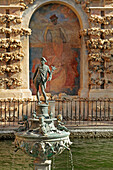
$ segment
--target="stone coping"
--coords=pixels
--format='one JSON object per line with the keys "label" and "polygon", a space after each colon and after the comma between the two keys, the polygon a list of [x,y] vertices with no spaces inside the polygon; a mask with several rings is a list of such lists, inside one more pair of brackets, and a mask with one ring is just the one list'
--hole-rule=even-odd
{"label": "stone coping", "polygon": [[[71,134],[70,133],[70,138],[113,138],[113,126],[86,126],[88,127],[84,126],[86,127],[80,126],[82,127],[78,126],[80,127],[74,126],[73,127],[71,126],[69,127],[68,125],[67,127],[69,130]],[[4,127],[6,128],[1,127],[0,130],[0,139],[14,139],[15,137],[15,130],[19,127]]]}

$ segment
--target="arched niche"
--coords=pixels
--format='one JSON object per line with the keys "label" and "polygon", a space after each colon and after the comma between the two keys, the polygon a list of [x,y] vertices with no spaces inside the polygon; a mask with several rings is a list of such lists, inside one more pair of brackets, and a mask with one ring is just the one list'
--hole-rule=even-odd
{"label": "arched niche", "polygon": [[[24,11],[23,16],[22,14],[22,18],[23,20],[22,25],[24,28],[28,28],[32,17],[35,13],[37,10],[46,5],[53,4],[58,4],[63,5],[67,7],[73,11],[77,17],[80,25],[80,29],[83,29],[88,28],[88,19],[86,13],[83,11],[81,6],[76,4],[73,0],[67,1],[69,0],[61,1],[48,1],[42,0],[40,1],[36,0],[34,4]],[[86,97],[88,94],[88,67],[87,52],[85,47],[85,43],[83,38],[81,38],[81,42],[80,59],[80,88],[78,94],[83,97]],[[24,61],[26,65],[26,71],[25,69],[24,73],[27,74],[27,79],[28,85],[29,87],[29,37],[25,37],[27,38],[22,39],[22,42],[25,48],[24,49],[25,56]]]}

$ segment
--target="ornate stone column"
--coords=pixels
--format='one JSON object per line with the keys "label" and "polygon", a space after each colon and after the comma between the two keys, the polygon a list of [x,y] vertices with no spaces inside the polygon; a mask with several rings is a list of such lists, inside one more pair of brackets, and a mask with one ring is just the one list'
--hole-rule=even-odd
{"label": "ornate stone column", "polygon": [[27,28],[22,27],[21,22],[22,24],[22,19],[21,14],[22,16],[23,11],[26,7],[22,0],[11,0],[7,1],[3,0],[0,4],[0,33],[1,31],[0,38],[0,60],[1,64],[0,71],[0,98],[15,98],[13,97],[20,98],[27,98],[32,96],[31,92],[29,89],[29,79],[28,75],[29,69],[29,55],[28,58],[25,58],[25,54],[26,44],[22,43],[21,39],[28,39],[28,37],[31,33],[31,30]]}

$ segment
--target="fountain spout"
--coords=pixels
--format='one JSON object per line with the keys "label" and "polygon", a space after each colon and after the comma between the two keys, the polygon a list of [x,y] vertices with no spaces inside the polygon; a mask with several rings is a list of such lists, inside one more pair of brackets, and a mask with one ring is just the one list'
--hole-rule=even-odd
{"label": "fountain spout", "polygon": [[63,147],[69,151],[70,151],[70,148],[68,147],[64,144],[63,144],[59,146]]}

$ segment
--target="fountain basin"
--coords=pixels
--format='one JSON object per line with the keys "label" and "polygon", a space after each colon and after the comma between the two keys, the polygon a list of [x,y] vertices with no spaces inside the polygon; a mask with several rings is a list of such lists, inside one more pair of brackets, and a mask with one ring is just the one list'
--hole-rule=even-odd
{"label": "fountain basin", "polygon": [[45,160],[53,156],[53,155],[60,154],[65,150],[63,149],[68,149],[69,151],[69,146],[71,143],[69,139],[70,132],[54,133],[54,137],[53,134],[53,133],[45,135],[35,134],[29,133],[31,134],[27,134],[27,132],[18,132],[16,135],[15,141],[15,145],[17,149],[21,149],[22,150],[29,155],[33,157],[39,158],[44,161]]}

